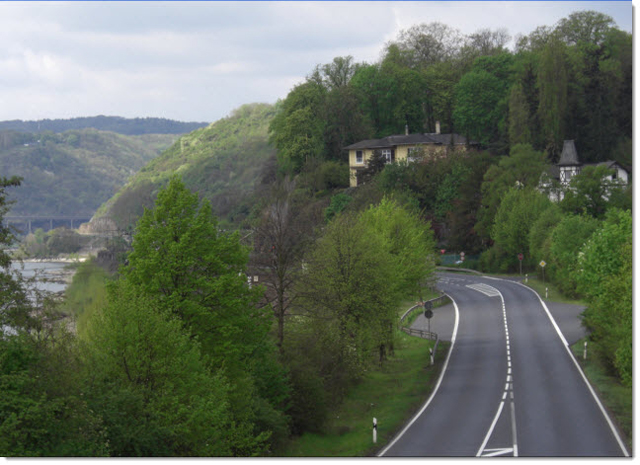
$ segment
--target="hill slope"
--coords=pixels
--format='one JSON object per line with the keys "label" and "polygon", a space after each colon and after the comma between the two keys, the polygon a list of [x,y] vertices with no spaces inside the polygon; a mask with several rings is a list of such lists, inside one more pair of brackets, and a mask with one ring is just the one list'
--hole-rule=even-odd
{"label": "hill slope", "polygon": [[6,177],[17,175],[23,178],[22,186],[9,192],[10,199],[16,201],[8,215],[34,216],[63,215],[91,216],[101,204],[112,196],[126,181],[133,174],[172,143],[178,137],[174,135],[151,135],[129,136],[89,129],[82,129],[56,134],[49,132],[39,134],[0,131],[0,173]]}
{"label": "hill slope", "polygon": [[90,117],[80,117],[68,119],[47,119],[35,121],[24,121],[20,120],[0,121],[0,130],[10,130],[22,132],[40,133],[46,131],[51,131],[57,133],[73,130],[88,129],[88,128],[128,135],[157,134],[183,134],[208,125],[208,123],[200,122],[182,122],[161,118],[126,118],[114,116],[100,116]]}
{"label": "hill slope", "polygon": [[140,170],[118,193],[99,209],[94,218],[94,224],[98,218],[111,218],[120,229],[128,229],[143,212],[143,207],[151,207],[159,188],[163,186],[174,173],[179,174],[188,187],[210,201],[216,215],[224,222],[239,223],[249,214],[253,203],[253,193],[265,170],[275,169],[275,152],[268,142],[268,126],[275,113],[275,107],[268,104],[248,104],[237,109],[228,117],[183,136],[161,155]]}

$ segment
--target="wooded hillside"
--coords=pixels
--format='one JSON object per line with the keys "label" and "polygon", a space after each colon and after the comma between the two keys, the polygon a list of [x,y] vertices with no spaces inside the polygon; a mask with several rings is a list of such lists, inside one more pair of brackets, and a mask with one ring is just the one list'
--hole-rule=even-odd
{"label": "wooded hillside", "polygon": [[19,176],[23,178],[22,185],[10,193],[10,199],[15,201],[9,215],[58,215],[91,216],[101,204],[115,194],[128,178],[172,143],[176,136],[169,134],[129,136],[92,129],[82,129],[56,134],[49,131],[39,134],[10,131],[0,131],[0,171],[7,176]]}

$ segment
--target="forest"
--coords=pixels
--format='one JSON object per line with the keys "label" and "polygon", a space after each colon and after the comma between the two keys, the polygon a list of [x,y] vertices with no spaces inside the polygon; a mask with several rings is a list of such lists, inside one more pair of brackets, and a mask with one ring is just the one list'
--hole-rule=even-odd
{"label": "forest", "polygon": [[[574,140],[581,162],[614,160],[631,172],[632,64],[631,35],[616,28],[609,16],[585,10],[517,39],[514,50],[507,49],[508,31],[481,30],[467,36],[440,22],[412,26],[386,45],[378,63],[356,63],[349,55],[318,66],[277,105],[248,105],[217,125],[187,135],[143,169],[145,209],[123,190],[117,198],[126,199],[121,228],[133,227],[133,242],[114,237],[104,252],[78,269],[64,301],[39,301],[35,311],[28,284],[9,271],[11,231],[1,226],[0,327],[11,328],[0,337],[0,451],[6,456],[284,456],[291,441],[308,433],[324,433],[332,411],[366,375],[392,364],[401,345],[397,324],[400,302],[424,300],[432,289],[442,250],[469,255],[463,266],[493,273],[517,273],[521,253],[525,273],[540,273],[539,261],[547,262],[546,277],[567,296],[580,297],[588,304],[583,318],[595,350],[604,359],[609,374],[626,387],[632,386],[632,245],[631,184],[618,184],[605,166],[587,166],[572,181],[562,201],[552,203],[539,181],[558,160],[565,140]],[[360,140],[410,132],[433,132],[438,121],[444,133],[457,133],[479,143],[479,148],[450,156],[387,164],[369,163],[366,183],[350,189],[345,146]],[[243,151],[242,165],[255,169],[242,183],[252,196],[242,196],[240,210],[216,197],[212,186],[236,177],[234,149]],[[8,212],[7,192],[21,188],[19,178],[3,178],[0,191],[0,217]],[[135,178],[129,188],[142,186]]]}
{"label": "forest", "polygon": [[195,130],[208,124],[203,122],[182,122],[161,118],[127,118],[101,115],[92,117],[79,117],[67,119],[47,119],[35,121],[12,120],[8,121],[0,121],[0,131],[14,131],[32,133],[38,133],[49,131],[56,133],[60,133],[72,130],[78,130],[91,128],[126,135],[163,134],[183,134]]}

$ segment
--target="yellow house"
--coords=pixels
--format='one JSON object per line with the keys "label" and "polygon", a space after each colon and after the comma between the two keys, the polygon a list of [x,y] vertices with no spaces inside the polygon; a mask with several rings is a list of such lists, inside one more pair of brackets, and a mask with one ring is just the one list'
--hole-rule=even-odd
{"label": "yellow house", "polygon": [[367,165],[367,161],[377,149],[386,158],[388,163],[403,160],[412,161],[412,155],[417,154],[433,156],[438,155],[445,155],[451,151],[466,151],[469,145],[476,145],[475,141],[468,144],[466,138],[458,134],[441,134],[439,130],[439,124],[436,124],[436,133],[409,134],[407,129],[404,135],[393,135],[378,139],[360,141],[345,147],[349,152],[350,186],[355,187],[361,182],[360,175]]}

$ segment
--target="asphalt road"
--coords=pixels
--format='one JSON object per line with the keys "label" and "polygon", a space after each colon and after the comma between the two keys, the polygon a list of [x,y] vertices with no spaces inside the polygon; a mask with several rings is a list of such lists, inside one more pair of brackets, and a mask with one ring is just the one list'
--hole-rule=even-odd
{"label": "asphalt road", "polygon": [[[440,273],[438,287],[454,300],[452,305],[435,309],[430,328],[452,343],[439,383],[421,410],[379,454],[383,456],[455,457],[478,456],[573,457],[602,457],[623,456],[628,454],[619,436],[568,349],[568,340],[575,341],[580,338],[582,330],[568,307],[555,308],[556,317],[534,292],[516,282],[477,276]],[[415,325],[424,325],[425,321],[416,320]]]}

